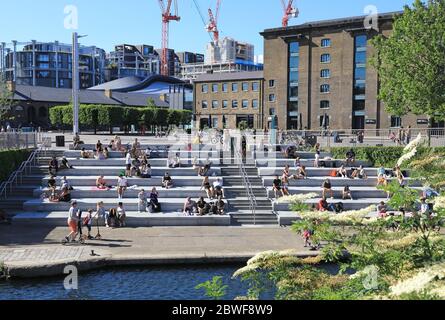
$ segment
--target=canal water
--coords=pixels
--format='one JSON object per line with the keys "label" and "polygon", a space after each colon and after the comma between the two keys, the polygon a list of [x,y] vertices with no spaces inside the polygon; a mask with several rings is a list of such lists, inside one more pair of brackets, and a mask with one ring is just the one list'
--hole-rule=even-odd
{"label": "canal water", "polygon": [[218,266],[151,267],[147,268],[130,268],[108,269],[79,274],[78,290],[68,291],[64,289],[63,277],[0,281],[0,300],[65,300],[69,299],[120,300],[201,300],[206,299],[203,290],[196,290],[195,286],[216,276],[222,276],[224,284],[229,285],[225,299],[232,300],[238,296],[245,295],[247,291],[247,284],[231,278],[233,273],[243,265],[220,265]]}

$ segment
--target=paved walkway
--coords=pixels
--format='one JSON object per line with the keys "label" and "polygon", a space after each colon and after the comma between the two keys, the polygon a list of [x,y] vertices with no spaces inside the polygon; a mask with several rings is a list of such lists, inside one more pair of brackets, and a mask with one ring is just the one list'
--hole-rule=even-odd
{"label": "paved walkway", "polygon": [[[66,235],[68,229],[61,227],[54,228],[48,227],[41,227],[34,229],[29,226],[0,226],[0,262],[4,262],[12,276],[23,277],[29,277],[55,275],[63,274],[63,268],[69,264],[76,264],[82,271],[104,266],[158,264],[204,263],[221,262],[243,262],[260,252],[270,250],[278,250],[295,249],[304,256],[314,254],[303,248],[301,238],[286,228],[273,227],[269,228],[213,227],[167,228],[100,229],[104,240],[100,241],[90,241],[84,246],[71,246],[65,247],[60,244],[60,240]],[[96,256],[90,256],[93,249]]]}

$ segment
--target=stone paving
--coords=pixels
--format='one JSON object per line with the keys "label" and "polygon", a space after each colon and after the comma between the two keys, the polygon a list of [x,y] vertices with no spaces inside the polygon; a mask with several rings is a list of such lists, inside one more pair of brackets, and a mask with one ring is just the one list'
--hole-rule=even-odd
{"label": "stone paving", "polygon": [[[14,269],[19,277],[27,277],[47,275],[57,275],[63,272],[62,266],[74,263],[78,264],[85,263],[89,265],[82,270],[108,265],[126,265],[135,263],[142,264],[181,263],[192,263],[212,261],[224,262],[245,261],[260,252],[271,250],[281,250],[294,249],[305,256],[314,254],[303,247],[303,243],[300,237],[287,228],[271,227],[200,227],[158,228],[100,229],[104,241],[87,241],[86,246],[73,246],[65,247],[60,244],[61,239],[67,234],[67,228],[61,227],[52,228],[48,227],[37,228],[27,225],[14,225],[0,228],[0,260],[10,269],[10,274],[14,275]],[[50,269],[58,264],[58,269]],[[93,249],[96,256],[90,255]],[[97,233],[94,229],[93,236]]]}

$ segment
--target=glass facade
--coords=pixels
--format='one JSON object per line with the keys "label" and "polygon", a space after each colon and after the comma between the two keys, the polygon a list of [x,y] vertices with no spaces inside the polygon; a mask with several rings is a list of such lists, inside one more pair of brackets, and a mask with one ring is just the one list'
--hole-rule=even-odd
{"label": "glass facade", "polygon": [[288,118],[288,129],[298,129],[299,120],[298,98],[299,100],[299,77],[300,55],[300,46],[299,42],[289,42],[289,72],[288,76],[289,80],[288,93],[288,106],[287,110]]}
{"label": "glass facade", "polygon": [[366,78],[367,50],[367,35],[356,35],[354,39],[354,67],[353,102],[352,129],[365,129],[365,112],[366,90]]}

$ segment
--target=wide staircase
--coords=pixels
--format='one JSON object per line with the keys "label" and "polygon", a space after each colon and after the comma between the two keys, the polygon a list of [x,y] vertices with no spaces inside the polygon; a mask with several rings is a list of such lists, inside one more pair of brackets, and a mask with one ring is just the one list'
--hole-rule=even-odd
{"label": "wide staircase", "polygon": [[267,192],[263,185],[263,180],[259,177],[257,167],[249,166],[245,168],[256,202],[255,213],[252,212],[251,207],[251,203],[238,166],[234,167],[229,167],[223,166],[221,170],[226,188],[226,195],[230,200],[230,209],[233,225],[277,225],[278,221],[277,217],[272,211],[272,204],[270,200],[267,196]]}

